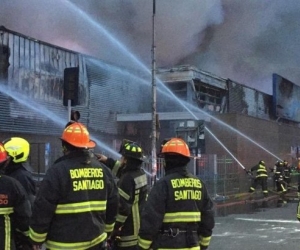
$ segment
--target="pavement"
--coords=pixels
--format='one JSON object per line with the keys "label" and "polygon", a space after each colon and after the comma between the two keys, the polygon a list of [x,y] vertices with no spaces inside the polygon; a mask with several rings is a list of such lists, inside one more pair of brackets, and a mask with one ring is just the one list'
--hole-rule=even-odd
{"label": "pavement", "polygon": [[255,208],[260,206],[265,207],[279,207],[283,205],[284,201],[289,202],[294,201],[298,201],[297,191],[291,190],[287,193],[283,195],[273,190],[269,190],[269,195],[265,198],[262,192],[256,192],[251,194],[247,192],[245,193],[239,193],[227,196],[218,196],[213,198],[215,205],[215,210],[216,216],[225,216],[231,214],[247,213],[253,211]]}
{"label": "pavement", "polygon": [[[290,250],[300,250],[300,222],[297,221],[296,215],[298,200],[297,192],[291,190],[285,197],[288,203],[283,203],[281,197],[276,191],[270,192],[268,197],[264,197],[262,193],[258,192],[251,195],[248,193],[241,193],[228,196],[222,196],[214,197],[215,207],[216,222],[212,237],[211,243],[208,250],[281,250],[285,249]],[[44,245],[42,250],[45,250]]]}
{"label": "pavement", "polygon": [[252,212],[237,214],[231,214],[227,216],[218,216],[215,218],[216,222],[209,250],[277,250],[281,250],[285,249],[290,250],[296,250],[300,249],[300,222],[296,219],[297,202],[291,201],[279,207],[258,207],[254,208]]}
{"label": "pavement", "polygon": [[262,193],[256,193],[252,195],[248,193],[243,193],[221,198],[217,197],[215,200],[216,223],[209,249],[222,250],[281,250],[285,249],[292,250],[296,250],[300,249],[300,222],[298,222],[296,215],[298,200],[297,192],[293,191],[289,192],[285,196],[286,203],[283,202],[281,195],[274,191],[269,193],[269,197],[265,198]]}

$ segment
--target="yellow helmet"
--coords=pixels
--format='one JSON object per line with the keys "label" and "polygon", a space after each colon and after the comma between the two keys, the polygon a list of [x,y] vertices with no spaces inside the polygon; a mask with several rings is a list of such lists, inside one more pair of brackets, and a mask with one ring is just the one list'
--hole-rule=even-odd
{"label": "yellow helmet", "polygon": [[24,139],[19,137],[12,137],[8,139],[4,141],[3,140],[4,147],[8,154],[12,159],[13,162],[16,163],[25,162],[28,158],[30,151],[30,145],[27,140]]}

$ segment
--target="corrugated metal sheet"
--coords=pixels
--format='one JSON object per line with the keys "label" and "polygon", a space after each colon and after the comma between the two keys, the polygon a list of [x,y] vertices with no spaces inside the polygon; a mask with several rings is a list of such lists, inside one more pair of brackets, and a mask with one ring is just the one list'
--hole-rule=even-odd
{"label": "corrugated metal sheet", "polygon": [[[0,119],[0,131],[12,131],[37,134],[60,134],[62,126],[67,120],[67,107],[63,107],[63,72],[66,67],[79,67],[80,75],[79,95],[80,105],[73,108],[81,112],[81,121],[94,131],[111,135],[122,134],[124,124],[118,123],[117,114],[130,115],[152,112],[152,87],[151,74],[147,79],[139,74],[107,64],[99,60],[45,43],[8,30],[4,29],[0,46],[7,46],[10,50],[8,71],[0,74],[0,79],[6,79],[0,85],[1,98],[0,103],[1,114]],[[269,114],[268,105],[271,96],[229,81],[228,87],[229,105],[229,112],[246,113],[253,116],[266,118]],[[176,95],[188,102],[193,102],[195,88],[191,88],[189,84],[195,79],[227,91],[227,80],[186,65],[186,67],[178,67],[177,74],[174,69],[167,71],[158,71],[158,75],[166,74],[172,79],[172,74],[176,73],[175,81]],[[175,97],[174,93],[166,88],[162,88],[158,81],[157,96],[157,112],[186,112],[185,104]],[[180,77],[190,80],[183,85]],[[1,67],[5,69],[5,62]]]}
{"label": "corrugated metal sheet", "polygon": [[116,114],[121,113],[151,112],[151,82],[125,70],[104,63],[87,56],[42,42],[36,40],[15,32],[4,29],[0,46],[8,46],[10,53],[7,75],[1,74],[0,77],[7,78],[1,82],[0,87],[1,96],[0,105],[1,114],[0,119],[0,131],[10,131],[39,134],[56,135],[61,133],[62,126],[67,122],[67,107],[63,106],[63,72],[66,67],[79,67],[79,99],[80,105],[72,107],[81,113],[80,121],[93,130],[109,134],[117,134],[119,128],[116,119]]}
{"label": "corrugated metal sheet", "polygon": [[[64,114],[62,109],[60,113],[51,111],[53,110],[53,106],[46,105],[37,101],[31,103],[27,98],[25,102],[21,99],[17,101],[11,97],[1,94],[0,97],[0,108],[1,112],[0,121],[0,130],[7,132],[16,132],[36,134],[54,134],[56,135],[61,133],[61,129],[64,123],[63,117],[67,118],[67,113]],[[60,119],[55,119],[56,115]]]}
{"label": "corrugated metal sheet", "polygon": [[[85,76],[84,68],[81,56],[77,53],[47,44],[5,29],[2,33],[3,40],[1,46],[5,46],[9,48],[9,65],[7,75],[7,79],[2,79],[1,88],[2,93],[0,103],[1,116],[0,117],[0,131],[13,131],[25,133],[48,134],[60,134],[62,125],[67,121],[67,108],[63,106],[63,72],[66,67],[74,67],[79,66],[81,71],[80,75]],[[86,107],[87,97],[88,96],[86,83],[81,76],[80,83],[80,98],[82,107]],[[82,118],[85,116],[83,111]]]}
{"label": "corrugated metal sheet", "polygon": [[97,131],[110,134],[118,134],[118,126],[116,116],[121,113],[137,113],[150,112],[151,108],[151,83],[148,81],[126,71],[98,61],[93,60],[87,61],[87,73],[90,89],[90,99],[89,108],[90,114],[88,123],[91,128]]}

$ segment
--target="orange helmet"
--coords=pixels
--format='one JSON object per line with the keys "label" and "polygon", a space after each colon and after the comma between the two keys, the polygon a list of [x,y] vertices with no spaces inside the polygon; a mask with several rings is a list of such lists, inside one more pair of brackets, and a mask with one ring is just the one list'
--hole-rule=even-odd
{"label": "orange helmet", "polygon": [[173,154],[177,154],[181,155],[185,157],[190,157],[190,151],[186,143],[182,139],[178,138],[172,138],[163,145],[162,149],[161,154],[169,154],[167,153]]}
{"label": "orange helmet", "polygon": [[75,147],[82,148],[93,148],[97,145],[94,141],[90,140],[89,133],[86,127],[82,124],[78,122],[74,122],[65,128],[62,135],[61,140],[62,140],[70,144]]}
{"label": "orange helmet", "polygon": [[8,155],[2,143],[0,143],[0,164],[4,162],[8,159]]}

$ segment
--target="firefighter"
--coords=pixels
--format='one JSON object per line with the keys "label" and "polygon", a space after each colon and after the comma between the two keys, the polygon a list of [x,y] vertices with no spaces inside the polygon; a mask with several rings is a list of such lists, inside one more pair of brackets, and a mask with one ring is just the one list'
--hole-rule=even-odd
{"label": "firefighter", "polygon": [[287,161],[285,160],[283,160],[283,180],[285,184],[285,188],[287,191],[287,193],[290,189],[291,179],[291,168]]}
{"label": "firefighter", "polygon": [[116,161],[103,155],[98,155],[100,161],[104,162],[110,168],[114,170],[119,179],[117,183],[118,186],[120,199],[119,204],[119,209],[113,233],[110,238],[110,243],[114,245],[114,249],[124,249],[131,250],[138,249],[137,244],[137,239],[140,222],[140,214],[146,201],[147,195],[147,177],[144,171],[141,167],[144,159],[143,150],[137,143],[130,141],[124,139],[119,152],[122,156],[120,161]]}
{"label": "firefighter", "polygon": [[104,249],[106,242],[107,234],[112,232],[117,213],[118,201],[118,192],[116,184],[114,183],[111,171],[97,160],[97,158],[89,151],[96,146],[95,142],[90,140],[89,133],[86,127],[82,123],[74,122],[65,128],[61,138],[63,151],[64,155],[55,161],[54,165],[48,170],[41,184],[34,203],[30,226],[30,236],[36,250],[45,242],[47,249],[70,249],[74,250],[79,249]]}
{"label": "firefighter", "polygon": [[29,156],[30,150],[30,145],[27,140],[19,137],[12,137],[3,141],[4,146],[10,157],[7,165],[5,168],[5,174],[9,176],[14,178],[20,182],[26,191],[32,206],[36,195],[36,186],[35,182],[31,173],[31,167],[27,161]]}
{"label": "firefighter", "polygon": [[[9,176],[3,175],[3,169],[9,158],[7,153],[4,148],[3,144],[0,144],[0,240],[0,249],[7,250],[24,249],[22,250],[32,249],[28,236],[29,230],[29,221],[31,214],[31,208],[29,200],[24,189],[20,183],[15,179]],[[17,240],[15,234],[17,231],[20,235]]]}
{"label": "firefighter", "polygon": [[276,184],[277,189],[276,190],[278,193],[280,197],[278,201],[280,203],[287,203],[285,195],[287,191],[286,186],[286,184],[284,180],[284,162],[282,161],[278,161],[276,164],[276,168],[274,168],[274,176]]}
{"label": "firefighter", "polygon": [[164,157],[165,172],[165,176],[158,180],[152,188],[141,216],[141,224],[139,234],[138,242],[140,249],[207,249],[209,245],[214,225],[213,203],[202,180],[187,171],[187,165],[190,160],[190,152],[186,142],[179,138],[173,138],[164,144],[161,151],[161,156]]}
{"label": "firefighter", "polygon": [[297,209],[297,218],[299,222],[300,220],[300,202],[299,191],[298,194],[298,200],[299,198]]}
{"label": "firefighter", "polygon": [[274,175],[272,175],[273,189],[275,191],[277,190],[276,177],[275,172],[276,174],[277,167],[280,161],[276,161],[276,163],[275,163],[273,168],[269,168],[270,172]]}
{"label": "firefighter", "polygon": [[262,189],[263,194],[266,198],[268,195],[268,187],[267,183],[268,175],[267,170],[265,164],[265,162],[261,160],[258,164],[254,166],[249,170],[248,169],[248,173],[252,174],[252,172],[256,172],[256,175],[252,182],[252,184],[250,188],[249,189],[249,193],[252,194],[255,190],[258,184],[259,185],[260,185]]}
{"label": "firefighter", "polygon": [[299,222],[300,220],[300,183],[298,180],[298,188],[297,192],[298,198],[299,202],[298,200],[297,213],[297,218]]}

